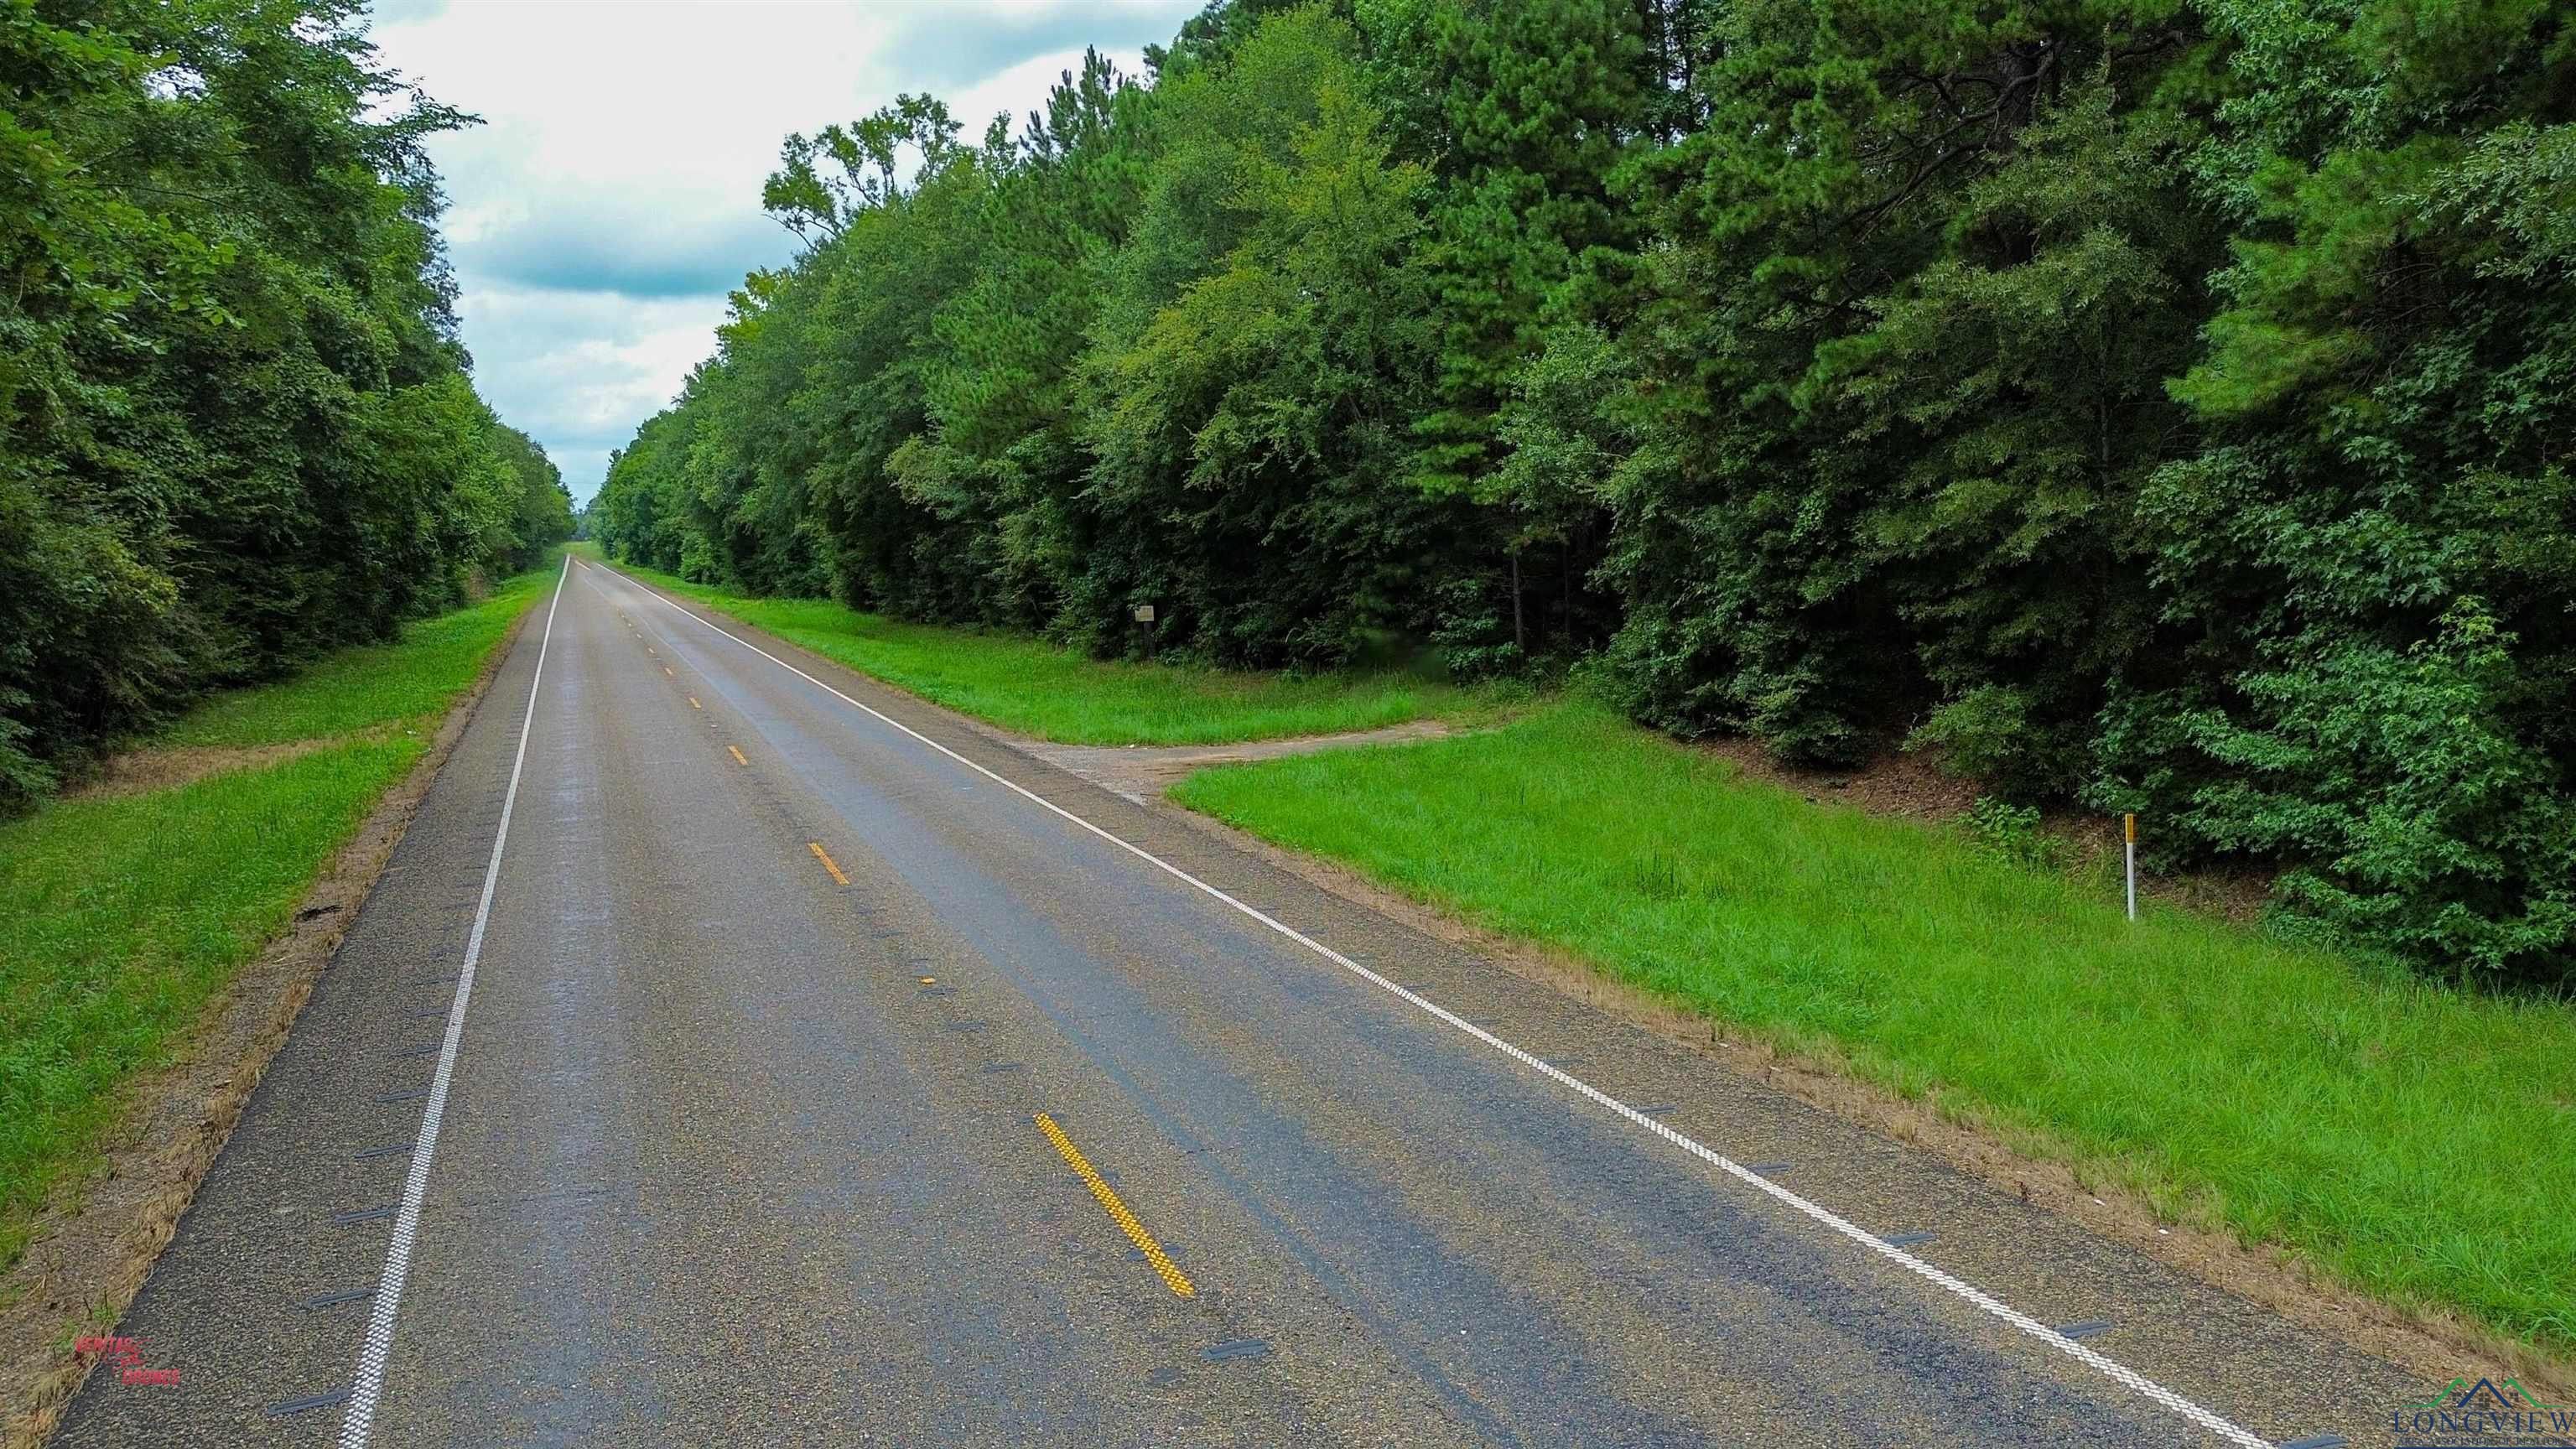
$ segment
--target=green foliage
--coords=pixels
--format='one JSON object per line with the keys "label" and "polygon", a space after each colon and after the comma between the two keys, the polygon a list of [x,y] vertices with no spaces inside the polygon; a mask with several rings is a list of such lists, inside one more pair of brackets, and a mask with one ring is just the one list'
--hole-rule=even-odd
{"label": "green foliage", "polygon": [[[2096,798],[2166,810],[2198,850],[2247,852],[2287,865],[2281,904],[2324,933],[2478,980],[2576,978],[2569,864],[2576,847],[2576,732],[2566,707],[2576,675],[2576,502],[2564,461],[2576,437],[2576,282],[2563,215],[2575,197],[2566,136],[2576,45],[2562,15],[2530,3],[2447,8],[2373,2],[2317,8],[2350,24],[2287,25],[2274,7],[2213,6],[2214,35],[2249,84],[2218,107],[2225,124],[2194,162],[2211,203],[2239,222],[2199,354],[2176,360],[2172,390],[2196,424],[2193,450],[2158,469],[2137,510],[2164,626],[2158,646],[2115,679],[2096,739]],[[2260,76],[2298,76],[2298,85],[2255,89]]]}
{"label": "green foliage", "polygon": [[1523,669],[1547,654],[1569,654],[1599,640],[1610,620],[1584,581],[1601,554],[1596,508],[1586,491],[1597,475],[1569,478],[1561,467],[1516,467],[1515,433],[1557,422],[1518,416],[1529,359],[1583,323],[1564,314],[1567,289],[1587,253],[1636,243],[1635,216],[1611,198],[1610,176],[1647,142],[1635,124],[1657,86],[1640,7],[1593,0],[1544,0],[1506,5],[1443,0],[1380,0],[1358,7],[1380,81],[1406,135],[1441,176],[1412,260],[1432,295],[1437,354],[1428,409],[1413,424],[1412,481],[1432,494],[1465,493],[1481,506],[1458,517],[1467,568],[1441,584],[1437,640],[1454,668],[1483,672]]}
{"label": "green foliage", "polygon": [[1461,675],[1546,677],[1573,664],[1632,716],[1678,733],[1749,732],[1794,759],[1850,765],[1888,748],[1925,748],[2013,805],[2075,800],[2149,816],[2160,852],[2275,867],[2297,927],[2479,982],[2567,982],[2576,966],[2566,895],[2576,773],[2576,241],[2576,28],[2546,0],[1647,0],[1363,0],[1334,10],[1225,0],[1189,22],[1140,86],[1093,57],[1017,130],[997,119],[978,143],[927,97],[789,143],[765,199],[813,250],[744,288],[718,354],[619,460],[593,518],[618,555],[758,592],[824,592],[896,618],[1030,628],[1103,656],[1141,651],[1133,607],[1156,605],[1160,649],[1220,665],[1330,665],[1388,630],[1434,646]]}
{"label": "green foliage", "polygon": [[401,619],[454,601],[471,574],[514,571],[570,531],[569,504],[541,451],[501,427],[467,385],[434,218],[440,196],[421,141],[469,119],[425,99],[380,69],[347,0],[287,5],[241,0],[186,5],[0,0],[0,562],[0,807],[21,807],[98,747],[145,728],[206,688],[274,676],[332,646],[389,635]]}
{"label": "green foliage", "polygon": [[2175,822],[2196,836],[2254,856],[2300,862],[2282,880],[2281,903],[2347,940],[2468,975],[2503,974],[2562,949],[2576,934],[2576,806],[2565,787],[2564,772],[2513,731],[2514,696],[2524,685],[2512,645],[2479,599],[2462,597],[2438,623],[2438,633],[2401,651],[2327,628],[2266,651],[2269,666],[2238,675],[2241,708],[2199,710],[2173,722],[2179,739],[2148,744],[2210,760],[2220,768],[2190,791]]}
{"label": "green foliage", "polygon": [[[1104,513],[1138,515],[1149,525],[1128,539],[1123,579],[1084,581],[1083,594],[1122,593],[1161,609],[1166,635],[1216,661],[1241,664],[1340,663],[1357,651],[1372,625],[1413,622],[1424,554],[1442,546],[1444,508],[1396,484],[1404,430],[1418,413],[1430,344],[1418,274],[1403,264],[1419,229],[1424,170],[1391,161],[1381,113],[1360,96],[1350,34],[1310,10],[1265,27],[1246,43],[1231,72],[1180,79],[1174,104],[1258,121],[1234,137],[1195,126],[1174,147],[1179,180],[1149,196],[1138,228],[1151,236],[1212,230],[1236,239],[1129,334],[1106,325],[1087,375],[1091,494]],[[1269,116],[1244,104],[1252,96],[1278,98],[1282,112]],[[1208,229],[1199,220],[1210,201],[1223,215]]]}
{"label": "green foliage", "polygon": [[558,579],[555,562],[541,558],[540,566],[507,580],[479,602],[405,624],[397,641],[348,647],[325,656],[288,679],[254,688],[220,692],[193,707],[151,736],[147,748],[240,748],[414,726],[445,711],[515,620]]}
{"label": "green foliage", "polygon": [[2066,862],[2065,843],[2040,831],[2040,812],[2032,806],[2018,806],[1991,796],[1980,796],[1973,802],[1962,823],[1980,845],[1999,856],[2031,870],[2061,870]]}

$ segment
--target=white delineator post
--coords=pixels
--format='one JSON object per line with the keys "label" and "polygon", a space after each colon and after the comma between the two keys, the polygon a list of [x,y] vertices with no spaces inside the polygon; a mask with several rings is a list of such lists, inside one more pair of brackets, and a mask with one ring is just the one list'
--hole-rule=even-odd
{"label": "white delineator post", "polygon": [[2127,918],[2133,921],[2136,917],[2136,818],[2134,813],[2125,813],[2124,818],[2126,894]]}

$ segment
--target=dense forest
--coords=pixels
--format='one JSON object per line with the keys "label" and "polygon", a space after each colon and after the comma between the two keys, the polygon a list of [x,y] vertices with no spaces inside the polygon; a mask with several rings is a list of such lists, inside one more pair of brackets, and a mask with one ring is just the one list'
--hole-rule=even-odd
{"label": "dense forest", "polygon": [[272,677],[335,645],[389,636],[404,618],[454,602],[476,577],[525,568],[572,529],[568,494],[539,445],[499,421],[471,387],[436,221],[443,196],[422,142],[470,119],[404,86],[375,61],[356,3],[279,4],[264,0],[0,0],[0,679],[0,809],[26,803],[100,748],[132,736],[209,689]]}
{"label": "dense forest", "polygon": [[1209,7],[1130,77],[1093,58],[1033,115],[970,133],[927,96],[789,140],[762,201],[809,244],[792,266],[747,278],[715,355],[615,461],[590,525],[617,555],[755,591],[824,593],[903,617],[1033,629],[1104,655],[1137,650],[1131,606],[1159,609],[1162,647],[1227,665],[1330,667],[1392,630],[1469,673],[1572,672],[1641,720],[1682,735],[1745,731],[1797,760],[1850,765],[1888,747],[1928,749],[1999,796],[2141,812],[2166,859],[2276,868],[2283,925],[2462,979],[2551,983],[2576,979],[2576,12],[2548,0],[1368,0],[1291,8],[1234,0]]}

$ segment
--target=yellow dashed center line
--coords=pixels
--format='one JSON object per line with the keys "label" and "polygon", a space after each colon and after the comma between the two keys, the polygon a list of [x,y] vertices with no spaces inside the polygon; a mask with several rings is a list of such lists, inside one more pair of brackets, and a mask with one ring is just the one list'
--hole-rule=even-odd
{"label": "yellow dashed center line", "polygon": [[694,695],[688,697],[689,702],[693,708],[702,709],[700,702]]}
{"label": "yellow dashed center line", "polygon": [[748,761],[738,747],[728,744],[727,748],[729,752],[739,765],[747,766]]}
{"label": "yellow dashed center line", "polygon": [[665,665],[663,671],[667,677],[675,677],[673,670],[669,666]]}
{"label": "yellow dashed center line", "polygon": [[850,881],[841,869],[818,842],[809,842],[809,848],[834,880],[842,886],[848,886]]}
{"label": "yellow dashed center line", "polygon": [[1173,1263],[1164,1250],[1048,1114],[1040,1112],[1032,1119],[1119,1227],[1145,1257],[1175,1294],[1184,1297],[1194,1296],[1195,1289],[1189,1278]]}

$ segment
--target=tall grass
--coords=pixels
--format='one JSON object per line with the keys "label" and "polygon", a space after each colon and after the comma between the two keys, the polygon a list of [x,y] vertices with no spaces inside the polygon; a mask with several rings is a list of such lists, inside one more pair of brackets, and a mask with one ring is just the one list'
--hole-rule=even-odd
{"label": "tall grass", "polygon": [[0,1267],[22,1252],[32,1214],[60,1182],[92,1158],[125,1109],[127,1080],[164,1064],[239,969],[278,931],[335,851],[426,749],[437,720],[473,679],[512,622],[554,578],[543,569],[509,581],[484,603],[408,626],[399,642],[341,652],[291,680],[218,697],[181,719],[154,745],[243,746],[321,739],[336,741],[291,759],[226,770],[182,785],[131,795],[72,795],[0,825]]}
{"label": "tall grass", "polygon": [[1100,745],[1176,745],[1213,744],[1373,729],[1431,717],[1470,718],[1487,708],[1476,693],[1402,671],[1344,672],[1310,676],[1225,671],[1191,666],[1096,660],[1023,635],[904,623],[855,611],[829,600],[745,597],[621,563],[615,567],[926,699],[1026,735],[1066,743]]}
{"label": "tall grass", "polygon": [[280,928],[329,855],[426,746],[420,739],[396,738],[329,748],[267,768],[226,772],[178,788],[131,796],[75,798],[0,827],[0,1030],[0,1263],[12,1261],[23,1244],[24,1220],[64,1172],[75,1167],[121,1110],[125,1079],[165,1063],[170,1047],[257,948]]}
{"label": "tall grass", "polygon": [[1774,1038],[1848,1059],[1862,1074],[1913,1095],[1936,1087],[2022,1139],[2119,1177],[2170,1213],[2297,1249],[2362,1288],[2404,1303],[2450,1307],[2562,1353],[2576,1342],[2576,1010],[2561,1002],[2487,999],[2372,970],[2203,917],[2151,907],[2130,924],[2101,883],[2022,868],[1958,832],[1815,805],[1572,701],[1495,731],[1415,745],[1288,758],[1196,774],[1173,791],[1179,801],[1280,843],[1345,860],[1406,891],[1500,929],[1576,951],[1616,977]]}

